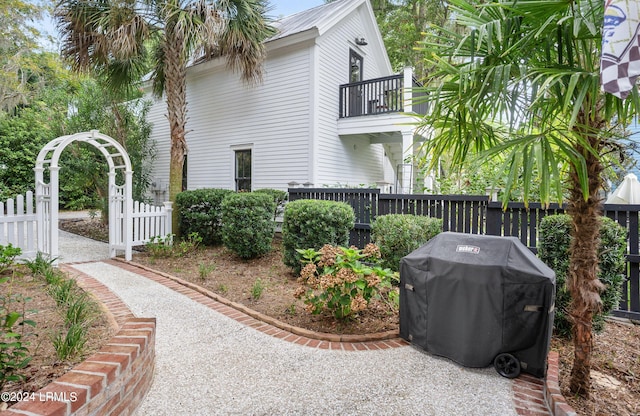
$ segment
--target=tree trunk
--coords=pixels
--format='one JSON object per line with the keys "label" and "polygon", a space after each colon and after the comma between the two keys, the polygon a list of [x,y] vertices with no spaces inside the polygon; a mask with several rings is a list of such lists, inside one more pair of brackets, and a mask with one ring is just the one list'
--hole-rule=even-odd
{"label": "tree trunk", "polygon": [[[180,33],[170,33],[167,26],[167,42],[165,46],[165,90],[167,105],[167,116],[170,127],[171,142],[169,184],[169,200],[175,204],[177,194],[182,191],[183,168],[184,158],[187,151],[186,136],[186,115],[187,111],[186,102],[186,64],[184,60],[184,40]],[[172,229],[176,236],[180,234],[178,219],[178,209],[174,209],[172,217]]]}
{"label": "tree trunk", "polygon": [[[601,302],[599,294],[604,287],[597,277],[598,267],[598,257],[597,253],[599,240],[601,201],[598,193],[602,186],[601,175],[603,168],[597,156],[580,145],[575,148],[585,158],[589,181],[588,198],[585,200],[576,171],[571,170],[571,185],[568,211],[572,219],[572,239],[568,280],[568,284],[572,299],[569,313],[573,324],[574,364],[571,372],[570,389],[572,393],[585,397],[589,397],[590,385],[591,354],[593,346],[592,329],[592,316],[600,308]],[[584,135],[592,148],[599,153],[601,145],[597,136]],[[589,123],[588,117],[581,116],[577,124]]]}

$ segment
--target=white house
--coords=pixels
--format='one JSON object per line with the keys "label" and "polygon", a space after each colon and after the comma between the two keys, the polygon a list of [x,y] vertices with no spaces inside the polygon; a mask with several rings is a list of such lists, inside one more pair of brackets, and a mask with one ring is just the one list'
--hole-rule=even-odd
{"label": "white house", "polygon": [[[416,106],[411,107],[411,69],[399,74],[393,73],[369,0],[340,0],[286,17],[274,23],[279,33],[266,40],[267,52],[263,83],[253,86],[244,84],[238,75],[227,69],[222,58],[188,67],[187,77],[188,123],[185,189],[210,187],[234,189],[287,188],[292,181],[302,186],[386,184],[395,192],[408,192],[411,186],[411,166],[402,162],[411,153],[414,141],[414,128],[408,124],[413,118],[400,113],[421,112]],[[153,165],[154,190],[157,203],[167,198],[166,186],[169,175],[170,135],[164,101],[156,101],[150,112],[149,121],[153,123],[152,138],[156,143],[157,157]]]}

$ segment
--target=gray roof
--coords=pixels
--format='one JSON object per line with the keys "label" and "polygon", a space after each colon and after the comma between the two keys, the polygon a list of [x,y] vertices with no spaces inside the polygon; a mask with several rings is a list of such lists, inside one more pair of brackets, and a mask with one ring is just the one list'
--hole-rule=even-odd
{"label": "gray roof", "polygon": [[310,30],[314,28],[321,29],[324,23],[332,20],[332,18],[340,14],[354,5],[359,0],[338,0],[333,2],[302,11],[273,22],[273,26],[277,28],[278,33],[266,40],[268,42]]}

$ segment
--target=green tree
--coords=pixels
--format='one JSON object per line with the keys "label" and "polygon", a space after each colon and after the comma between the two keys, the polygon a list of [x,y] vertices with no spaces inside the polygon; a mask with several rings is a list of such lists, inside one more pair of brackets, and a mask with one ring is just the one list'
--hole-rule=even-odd
{"label": "green tree", "polygon": [[[114,89],[132,85],[140,79],[148,61],[147,49],[151,50],[153,71],[151,75],[155,94],[165,97],[171,138],[169,198],[173,203],[177,194],[181,191],[184,156],[187,152],[186,133],[187,108],[186,97],[186,68],[191,59],[209,59],[225,57],[229,68],[240,71],[243,80],[255,82],[261,78],[265,49],[263,40],[274,32],[265,18],[266,4],[265,0],[147,0],[107,0],[99,2],[87,0],[61,0],[56,9],[56,19],[63,38],[62,55],[70,59],[75,69],[91,68],[104,75]],[[178,231],[177,212],[173,220],[174,229]]]}
{"label": "green tree", "polygon": [[34,76],[41,70],[31,58],[32,53],[37,47],[35,40],[40,34],[29,21],[36,19],[41,15],[42,11],[39,7],[28,1],[18,0],[4,0],[0,5],[0,111],[12,111],[19,105],[26,104],[32,96],[34,88]]}
{"label": "green tree", "polygon": [[572,219],[572,242],[570,251],[569,286],[572,296],[570,313],[573,323],[574,361],[570,384],[571,393],[589,396],[592,344],[592,315],[600,308],[602,283],[597,279],[598,261],[597,254],[601,200],[599,193],[603,186],[603,155],[617,151],[618,147],[612,132],[615,124],[626,125],[640,107],[636,87],[628,99],[624,101],[600,91],[599,61],[602,37],[603,2],[586,0],[570,2],[555,0],[494,1],[482,4],[470,3],[464,0],[450,0],[451,14],[461,30],[441,29],[429,33],[421,47],[427,64],[435,67],[427,85],[431,113],[423,118],[422,125],[433,133],[423,147],[434,164],[444,156],[456,167],[475,155],[492,164],[492,157],[503,158],[509,168],[504,203],[521,178],[525,203],[534,180],[538,180],[540,197],[544,203],[561,199],[565,190],[568,194],[568,211]]}
{"label": "green tree", "polygon": [[377,22],[383,37],[388,56],[395,71],[399,71],[406,66],[413,67],[416,78],[421,79],[425,77],[429,68],[425,66],[422,53],[416,49],[418,42],[423,39],[423,33],[434,26],[445,26],[449,17],[448,2],[437,0],[377,0],[372,2]]}

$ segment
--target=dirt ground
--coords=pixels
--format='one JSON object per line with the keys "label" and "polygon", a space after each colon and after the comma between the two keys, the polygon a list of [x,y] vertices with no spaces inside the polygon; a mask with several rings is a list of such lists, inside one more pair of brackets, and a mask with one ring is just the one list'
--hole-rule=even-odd
{"label": "dirt ground", "polygon": [[[242,260],[223,247],[203,248],[191,255],[177,258],[153,259],[146,253],[134,255],[134,261],[195,283],[211,290],[230,300],[244,304],[253,309],[274,317],[289,324],[322,332],[345,334],[361,334],[398,329],[398,313],[392,310],[383,302],[377,302],[369,312],[362,314],[355,320],[340,324],[331,318],[307,314],[301,301],[294,298],[293,293],[297,286],[296,278],[282,262],[280,244],[276,241],[272,252],[259,259],[248,261]],[[640,416],[640,325],[614,321],[608,323],[604,331],[595,336],[592,364],[592,394],[588,401],[571,396],[567,387],[573,359],[572,342],[554,337],[551,348],[560,352],[560,383],[566,399],[580,415]],[[76,233],[97,235],[95,228],[100,228],[98,220],[86,220],[66,224],[63,228]],[[257,300],[252,294],[256,285],[263,287]]]}

